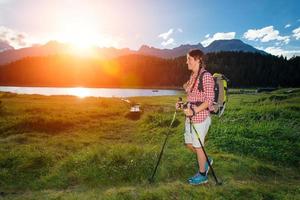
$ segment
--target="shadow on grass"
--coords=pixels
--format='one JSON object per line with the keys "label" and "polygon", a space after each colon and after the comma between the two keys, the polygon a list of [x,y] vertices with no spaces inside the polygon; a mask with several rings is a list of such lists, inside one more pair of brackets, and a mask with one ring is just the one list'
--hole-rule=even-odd
{"label": "shadow on grass", "polygon": [[8,130],[12,130],[19,133],[30,132],[42,132],[50,134],[56,134],[60,132],[68,130],[72,128],[76,125],[75,122],[66,121],[57,119],[50,119],[39,117],[30,117],[16,124],[11,127],[7,128]]}

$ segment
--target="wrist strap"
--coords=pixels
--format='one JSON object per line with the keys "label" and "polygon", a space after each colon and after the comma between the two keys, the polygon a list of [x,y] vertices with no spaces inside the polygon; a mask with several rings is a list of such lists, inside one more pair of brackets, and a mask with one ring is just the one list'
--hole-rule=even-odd
{"label": "wrist strap", "polygon": [[190,107],[191,111],[192,109],[193,115],[194,117],[196,115],[196,113],[193,107]]}

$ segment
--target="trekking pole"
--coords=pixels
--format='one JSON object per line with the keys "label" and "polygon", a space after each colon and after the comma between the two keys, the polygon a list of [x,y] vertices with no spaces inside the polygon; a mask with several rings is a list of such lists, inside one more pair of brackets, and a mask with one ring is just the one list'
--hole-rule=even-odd
{"label": "trekking pole", "polygon": [[168,128],[168,131],[164,142],[160,153],[159,156],[158,160],[153,172],[152,176],[148,179],[150,183],[153,183],[154,182],[154,178],[158,167],[163,154],[164,149],[167,142],[169,136],[170,130],[175,120],[176,115],[177,111],[177,108],[174,113],[173,118]]}
{"label": "trekking pole", "polygon": [[191,121],[191,117],[190,119],[190,123],[192,127],[196,133],[198,139],[200,144],[202,147],[202,149],[204,153],[209,166],[211,170],[216,183],[216,185],[222,185],[222,181],[219,181],[216,176],[212,166],[209,160],[203,145],[200,139],[200,137],[194,125]]}

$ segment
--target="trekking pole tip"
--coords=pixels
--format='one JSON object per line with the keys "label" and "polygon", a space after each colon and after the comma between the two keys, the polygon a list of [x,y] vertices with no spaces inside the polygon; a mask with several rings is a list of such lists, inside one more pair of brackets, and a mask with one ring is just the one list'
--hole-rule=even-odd
{"label": "trekking pole tip", "polygon": [[216,184],[216,185],[220,186],[224,183],[222,181],[218,181]]}
{"label": "trekking pole tip", "polygon": [[154,182],[154,179],[152,178],[148,178],[148,182],[151,184],[155,183]]}

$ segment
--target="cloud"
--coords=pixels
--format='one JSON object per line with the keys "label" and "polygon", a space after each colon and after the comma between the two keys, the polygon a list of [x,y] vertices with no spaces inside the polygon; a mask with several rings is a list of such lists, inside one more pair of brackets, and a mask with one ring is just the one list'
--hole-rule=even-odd
{"label": "cloud", "polygon": [[[157,36],[161,38],[164,40],[161,44],[161,45],[165,47],[166,46],[170,45],[174,45],[175,43],[175,42],[174,38],[169,37],[174,33],[174,30],[172,27],[171,29],[170,29],[166,32],[165,33],[161,33],[161,34]],[[178,31],[177,32],[181,33],[184,31],[180,28],[176,28],[178,29],[174,29]]]}
{"label": "cloud", "polygon": [[260,46],[255,46],[253,47],[259,50],[264,50],[264,47]]}
{"label": "cloud", "polygon": [[287,57],[288,59],[294,56],[300,56],[300,50],[285,50],[280,47],[276,47],[270,46],[272,47],[268,47],[264,49],[261,49],[265,51],[268,53],[273,54],[271,55],[282,56],[280,55]]}
{"label": "cloud", "polygon": [[278,30],[275,30],[273,26],[268,26],[261,29],[250,29],[246,32],[244,33],[243,37],[249,40],[253,40],[257,41],[259,40],[262,42],[268,42],[274,40],[282,41],[283,43],[288,44],[290,40],[290,37],[288,36],[280,36]]}
{"label": "cloud", "polygon": [[159,35],[157,36],[162,38],[164,38],[162,39],[167,40],[169,36],[173,33],[173,28],[169,29],[169,31],[164,33],[162,33]]}
{"label": "cloud", "polygon": [[278,46],[282,43],[279,42],[276,42],[275,45]]}
{"label": "cloud", "polygon": [[228,40],[233,39],[235,38],[235,34],[237,33],[233,32],[226,32],[228,33],[218,32],[220,33],[216,33],[212,36],[214,37],[209,37],[209,34],[208,34],[204,37],[208,38],[200,43],[204,46],[208,46],[211,43],[216,40]]}
{"label": "cloud", "polygon": [[172,38],[170,38],[166,41],[164,41],[160,44],[163,46],[167,46],[172,44],[176,44],[174,42],[176,41]]}
{"label": "cloud", "polygon": [[11,46],[5,41],[0,40],[0,52],[12,49],[14,48]]}
{"label": "cloud", "polygon": [[287,28],[291,26],[291,24],[286,24],[284,28]]}
{"label": "cloud", "polygon": [[0,26],[0,40],[7,43],[15,48],[20,48],[24,47],[29,46],[28,36],[24,33],[18,32],[8,28],[4,26]]}
{"label": "cloud", "polygon": [[292,31],[293,32],[293,36],[297,39],[296,40],[300,39],[300,27],[297,28]]}
{"label": "cloud", "polygon": [[211,34],[207,34],[206,33],[205,38],[208,38],[210,35]]}

